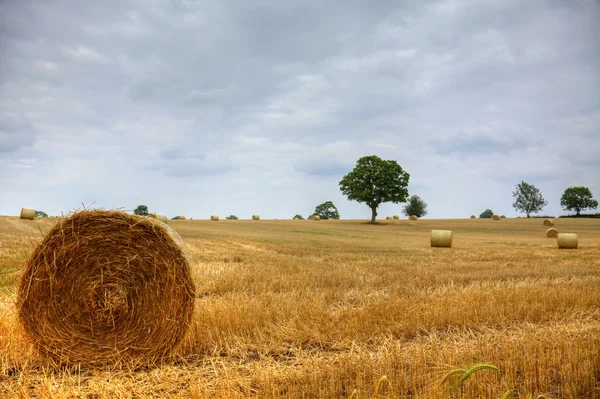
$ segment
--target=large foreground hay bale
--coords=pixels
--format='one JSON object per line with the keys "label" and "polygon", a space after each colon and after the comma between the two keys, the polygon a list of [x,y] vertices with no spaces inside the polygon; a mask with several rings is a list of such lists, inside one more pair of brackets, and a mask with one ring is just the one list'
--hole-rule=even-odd
{"label": "large foreground hay bale", "polygon": [[393,215],[393,219],[395,220],[399,220],[399,216],[397,215]]}
{"label": "large foreground hay bale", "polygon": [[578,239],[577,234],[569,233],[559,233],[557,236],[557,244],[558,248],[563,249],[577,249],[578,247]]}
{"label": "large foreground hay bale", "polygon": [[470,218],[471,219],[476,219],[476,216],[475,215],[471,215]]}
{"label": "large foreground hay bale", "polygon": [[492,218],[493,220],[498,221],[501,219],[499,215],[495,214],[492,216]]}
{"label": "large foreground hay bale", "polygon": [[213,215],[212,215],[210,220],[213,221],[219,221],[219,216]]}
{"label": "large foreground hay bale", "polygon": [[418,220],[418,217],[414,215],[411,215],[409,218],[409,220],[415,221]]}
{"label": "large foreground hay bale", "polygon": [[543,221],[543,225],[546,226],[554,226],[554,220],[550,219],[546,219]]}
{"label": "large foreground hay bale", "polygon": [[21,211],[20,215],[20,219],[34,220],[34,219],[36,215],[36,210],[34,209],[26,208],[22,208]]}
{"label": "large foreground hay bale", "polygon": [[319,221],[321,219],[320,216],[316,215],[313,215],[312,218],[312,220]]}
{"label": "large foreground hay bale", "polygon": [[20,320],[29,338],[42,355],[59,364],[92,364],[96,365],[126,363],[145,364],[154,362],[173,353],[183,338],[191,323],[195,294],[187,255],[181,239],[169,226],[152,219],[120,212],[85,210],[60,220],[46,235],[27,262],[20,284],[17,302]]}
{"label": "large foreground hay bale", "polygon": [[448,248],[452,246],[452,231],[444,230],[431,230],[431,246],[434,247],[448,247]]}
{"label": "large foreground hay bale", "polygon": [[557,238],[558,234],[558,232],[555,228],[551,228],[546,231],[546,237],[549,238]]}
{"label": "large foreground hay bale", "polygon": [[252,220],[260,220],[260,216],[258,215],[252,215]]}

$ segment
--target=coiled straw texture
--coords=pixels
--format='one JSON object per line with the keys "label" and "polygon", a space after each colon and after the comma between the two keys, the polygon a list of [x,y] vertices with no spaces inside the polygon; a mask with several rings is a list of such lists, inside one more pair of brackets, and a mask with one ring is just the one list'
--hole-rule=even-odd
{"label": "coiled straw texture", "polygon": [[60,364],[90,364],[97,365],[131,363],[149,364],[172,354],[184,337],[192,319],[195,291],[183,242],[176,232],[157,220],[115,211],[84,210],[61,220],[49,231],[28,261],[20,283],[17,303],[20,320],[29,338],[43,356]]}

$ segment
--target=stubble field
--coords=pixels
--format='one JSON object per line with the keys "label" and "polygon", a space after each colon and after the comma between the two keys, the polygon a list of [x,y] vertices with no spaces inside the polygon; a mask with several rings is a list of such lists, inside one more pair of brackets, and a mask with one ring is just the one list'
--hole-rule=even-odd
{"label": "stubble field", "polygon": [[[546,238],[541,219],[388,221],[382,226],[372,226],[360,221],[168,221],[182,236],[191,255],[193,275],[198,292],[193,326],[177,357],[161,365],[139,369],[119,368],[54,368],[41,361],[25,338],[17,319],[14,302],[23,263],[54,220],[20,220],[15,217],[0,217],[0,397],[99,398],[193,397],[384,398],[499,398],[510,389],[515,397],[600,398],[600,220],[556,219],[558,231],[579,233],[579,250],[557,250],[556,239]],[[448,371],[478,363],[494,364],[499,371],[481,370],[470,376],[458,390],[440,381]],[[429,247],[431,229],[447,229],[455,232],[452,249]]]}

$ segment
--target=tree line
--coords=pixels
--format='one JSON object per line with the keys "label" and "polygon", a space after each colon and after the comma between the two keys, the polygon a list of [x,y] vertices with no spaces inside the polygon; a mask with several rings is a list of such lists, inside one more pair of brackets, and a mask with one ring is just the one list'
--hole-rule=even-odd
{"label": "tree line", "polygon": [[[427,203],[417,195],[409,196],[408,187],[410,176],[395,160],[384,160],[374,155],[361,157],[352,171],[345,175],[339,183],[340,191],[350,200],[365,204],[371,209],[371,223],[376,223],[377,211],[381,203],[406,203],[402,211],[404,215],[422,217],[427,214]],[[529,218],[532,213],[537,213],[543,210],[547,203],[539,189],[531,184],[523,181],[515,186],[515,190],[512,194],[515,201],[512,205],[514,209],[525,214]],[[576,216],[580,216],[582,210],[598,208],[598,201],[594,199],[592,193],[588,187],[582,186],[572,186],[565,190],[560,201],[561,206],[564,210],[576,212]],[[341,218],[339,212],[331,200],[316,206],[314,212],[308,216],[309,219],[316,215],[325,220],[333,220]],[[148,216],[148,206],[141,205],[134,210],[134,214]],[[487,209],[478,217],[483,218],[491,218],[494,214],[491,209]],[[294,219],[305,219],[299,214],[295,214]],[[237,219],[236,215],[231,215],[226,219]]]}

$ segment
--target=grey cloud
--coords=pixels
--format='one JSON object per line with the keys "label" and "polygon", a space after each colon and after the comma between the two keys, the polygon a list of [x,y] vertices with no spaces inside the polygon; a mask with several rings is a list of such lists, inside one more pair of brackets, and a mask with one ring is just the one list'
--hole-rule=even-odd
{"label": "grey cloud", "polygon": [[515,150],[522,149],[531,144],[528,140],[522,138],[511,140],[493,136],[485,133],[471,135],[457,136],[443,139],[431,140],[430,145],[435,149],[438,154],[446,155],[451,154],[470,154],[501,153],[505,154]]}
{"label": "grey cloud", "polygon": [[7,153],[16,151],[21,148],[32,145],[35,141],[38,133],[31,123],[27,118],[23,117],[18,118],[10,115],[0,115],[0,153]]}
{"label": "grey cloud", "polygon": [[346,174],[352,170],[352,164],[343,164],[336,162],[329,162],[320,160],[312,162],[310,161],[303,161],[294,163],[294,167],[296,171],[310,175],[323,176],[339,176],[340,179]]}
{"label": "grey cloud", "polygon": [[173,148],[159,152],[159,156],[161,160],[156,168],[163,171],[167,176],[184,178],[189,177],[199,177],[203,176],[224,174],[234,169],[234,167],[229,156],[216,152],[203,153],[186,151],[179,148]]}

